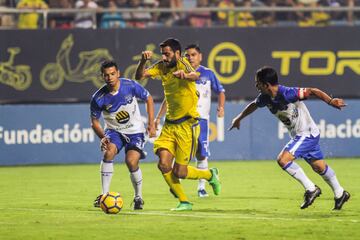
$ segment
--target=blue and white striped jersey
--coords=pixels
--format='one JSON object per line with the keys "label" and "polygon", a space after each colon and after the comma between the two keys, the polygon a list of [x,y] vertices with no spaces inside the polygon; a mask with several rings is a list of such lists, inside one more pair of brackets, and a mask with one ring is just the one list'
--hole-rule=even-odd
{"label": "blue and white striped jersey", "polygon": [[315,137],[319,135],[320,133],[318,128],[314,122],[306,106],[306,105],[301,101],[305,99],[304,88],[292,87],[287,87],[280,84],[277,95],[273,98],[268,95],[264,94],[260,94],[256,99],[256,105],[259,107],[266,107],[285,125],[289,132],[291,137],[298,135],[307,136],[311,135]]}
{"label": "blue and white striped jersey", "polygon": [[119,77],[120,85],[118,92],[111,94],[105,84],[102,88],[101,88],[92,96],[91,105],[91,116],[98,119],[103,114],[105,125],[105,129],[112,129],[125,134],[132,134],[145,132],[145,128],[141,116],[138,104],[137,98],[146,101],[149,95],[148,91],[138,83],[132,80]]}
{"label": "blue and white striped jersey", "polygon": [[197,106],[197,109],[200,115],[200,118],[207,119],[209,119],[211,103],[211,91],[213,91],[218,94],[221,92],[225,92],[225,90],[218,79],[213,71],[208,68],[205,67],[200,65],[196,71],[200,73],[200,76],[198,80],[196,80],[196,86],[197,90],[199,93],[199,98]]}

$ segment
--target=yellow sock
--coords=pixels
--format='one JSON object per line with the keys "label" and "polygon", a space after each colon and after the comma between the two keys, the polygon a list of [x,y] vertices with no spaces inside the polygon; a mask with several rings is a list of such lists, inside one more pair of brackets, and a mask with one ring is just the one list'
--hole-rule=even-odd
{"label": "yellow sock", "polygon": [[210,180],[210,179],[212,175],[210,171],[211,170],[202,170],[191,166],[187,166],[187,170],[188,172],[186,178],[187,179],[203,179]]}
{"label": "yellow sock", "polygon": [[175,177],[172,173],[172,171],[169,172],[162,175],[169,186],[171,188],[178,198],[180,202],[188,202],[188,199],[180,182],[178,178]]}

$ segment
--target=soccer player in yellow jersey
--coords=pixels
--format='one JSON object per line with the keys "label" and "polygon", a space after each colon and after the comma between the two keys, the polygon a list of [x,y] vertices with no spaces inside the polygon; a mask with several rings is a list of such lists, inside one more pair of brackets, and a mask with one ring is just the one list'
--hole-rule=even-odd
{"label": "soccer player in yellow jersey", "polygon": [[[153,53],[149,51],[142,52],[142,56],[137,69],[135,78],[138,80],[150,77],[157,77],[161,78],[165,97],[165,102],[167,106],[166,119],[160,135],[156,140],[154,144],[154,151],[159,157],[158,167],[160,170],[172,193],[178,198],[180,202],[178,206],[172,210],[179,211],[192,210],[192,205],[189,201],[180,182],[179,178],[186,179],[204,179],[208,180],[213,189],[215,195],[219,194],[221,190],[221,185],[218,176],[218,169],[212,168],[209,170],[201,170],[188,165],[191,159],[193,158],[197,148],[197,140],[199,132],[197,105],[198,99],[195,82],[200,75],[194,71],[187,59],[181,57],[181,46],[179,41],[173,38],[169,38],[160,44],[160,48],[162,60],[145,70],[145,62],[150,59]],[[173,162],[175,157],[175,163]]]}

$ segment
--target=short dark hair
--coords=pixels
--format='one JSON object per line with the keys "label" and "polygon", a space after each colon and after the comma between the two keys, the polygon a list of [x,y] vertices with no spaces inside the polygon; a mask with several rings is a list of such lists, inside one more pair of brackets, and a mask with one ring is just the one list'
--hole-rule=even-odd
{"label": "short dark hair", "polygon": [[265,66],[257,70],[256,75],[256,79],[262,83],[266,84],[267,83],[268,83],[273,86],[274,85],[278,85],[278,78],[276,70],[271,67],[267,66]]}
{"label": "short dark hair", "polygon": [[172,50],[175,53],[178,49],[181,55],[181,45],[178,39],[173,38],[169,38],[167,39],[161,43],[160,44],[159,46],[162,48],[169,46]]}
{"label": "short dark hair", "polygon": [[200,48],[198,44],[191,44],[187,45],[188,46],[184,49],[186,50],[191,49],[195,49],[198,53],[202,53],[201,52]]}
{"label": "short dark hair", "polygon": [[109,60],[104,60],[106,61],[102,62],[101,67],[101,73],[104,73],[104,70],[111,67],[115,67],[117,71],[118,69],[118,67],[115,61]]}

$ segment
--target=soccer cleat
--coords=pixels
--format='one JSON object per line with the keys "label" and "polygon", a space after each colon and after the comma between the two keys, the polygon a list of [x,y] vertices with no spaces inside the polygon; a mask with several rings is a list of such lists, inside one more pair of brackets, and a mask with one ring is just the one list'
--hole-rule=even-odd
{"label": "soccer cleat", "polygon": [[95,207],[100,208],[100,202],[102,195],[103,194],[100,195],[95,199],[93,204],[94,206]]}
{"label": "soccer cleat", "polygon": [[312,191],[307,190],[304,195],[304,201],[301,206],[301,209],[304,209],[311,205],[317,197],[321,195],[321,189],[317,186],[315,184],[315,189],[316,190]]}
{"label": "soccer cleat", "polygon": [[180,202],[176,208],[172,208],[171,211],[190,211],[192,210],[192,206],[193,204],[189,202]]}
{"label": "soccer cleat", "polygon": [[205,189],[199,189],[198,192],[198,196],[201,198],[208,197],[209,196]]}
{"label": "soccer cleat", "polygon": [[333,209],[334,210],[341,210],[342,207],[344,203],[348,201],[350,197],[350,193],[344,190],[342,195],[341,197],[336,199],[335,197],[334,201],[335,199],[335,205]]}
{"label": "soccer cleat", "polygon": [[141,197],[135,197],[133,201],[134,205],[133,209],[136,210],[142,210],[143,208],[144,202]]}
{"label": "soccer cleat", "polygon": [[212,174],[212,175],[209,181],[208,181],[211,186],[212,186],[214,194],[217,195],[219,195],[221,191],[221,184],[219,178],[219,172],[217,168],[211,168],[210,171]]}

